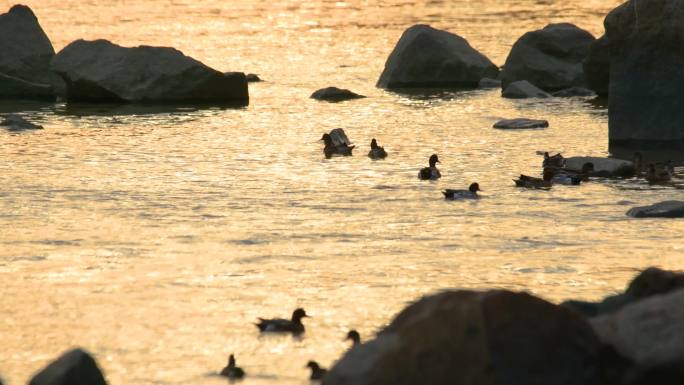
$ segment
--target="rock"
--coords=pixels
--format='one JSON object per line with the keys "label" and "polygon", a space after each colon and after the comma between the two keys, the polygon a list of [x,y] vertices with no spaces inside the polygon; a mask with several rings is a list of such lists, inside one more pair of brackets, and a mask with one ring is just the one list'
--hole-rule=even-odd
{"label": "rock", "polygon": [[106,382],[94,359],[86,351],[79,349],[75,349],[65,353],[33,377],[28,385],[106,385]]}
{"label": "rock", "polygon": [[582,385],[599,383],[599,342],[590,326],[582,317],[571,311],[524,293],[496,290],[487,292],[449,291],[425,297],[404,309],[375,339],[350,349],[335,365],[323,380],[324,385],[411,385],[420,384],[443,385],[449,384],[566,385]]}
{"label": "rock", "polygon": [[630,0],[617,7],[606,16],[604,23],[611,53],[610,67],[609,104],[609,140],[614,143],[629,143],[650,142],[659,143],[669,147],[684,147],[684,110],[681,105],[681,91],[684,87],[684,46],[681,38],[684,33],[684,2],[677,0]]}
{"label": "rock", "polygon": [[581,87],[573,87],[557,91],[552,93],[552,96],[557,97],[581,97],[596,96],[596,93],[590,89],[585,88]]}
{"label": "rock", "polygon": [[581,171],[583,164],[590,162],[594,164],[594,172],[590,175],[594,176],[605,177],[629,177],[635,175],[635,168],[633,162],[614,158],[593,157],[587,156],[574,157],[566,158],[566,168],[577,171]]}
{"label": "rock", "polygon": [[569,23],[549,24],[542,29],[526,33],[514,44],[507,58],[502,71],[502,79],[504,88],[517,81],[526,80],[547,91],[554,91],[576,86],[585,86],[585,80],[582,63],[589,51],[589,46],[595,39],[590,33]]}
{"label": "rock", "polygon": [[478,84],[478,88],[484,89],[489,88],[500,88],[501,86],[501,80],[497,79],[487,78],[481,78]]}
{"label": "rock", "polygon": [[497,122],[493,125],[493,128],[506,129],[524,129],[541,128],[545,128],[549,126],[548,121],[544,120],[539,120],[523,118],[517,118],[515,119],[511,119],[501,120]]}
{"label": "rock", "polygon": [[518,99],[525,98],[547,98],[552,97],[551,95],[542,90],[525,80],[521,80],[509,84],[502,92],[502,96],[506,98],[514,98]]}
{"label": "rock", "polygon": [[607,37],[604,35],[592,43],[589,47],[588,53],[583,63],[583,68],[587,87],[593,90],[600,96],[608,96],[610,73],[610,49]]}
{"label": "rock", "polygon": [[347,89],[342,89],[335,87],[328,87],[315,91],[311,96],[311,98],[322,101],[335,102],[341,101],[361,98],[365,98],[365,96],[357,94]]}
{"label": "rock", "polygon": [[631,360],[641,367],[649,367],[666,364],[684,359],[684,290],[679,289],[667,294],[656,295],[624,307],[614,314],[602,316],[592,319],[591,323],[602,342],[613,346],[617,352]]}
{"label": "rock", "polygon": [[653,204],[654,205],[646,206],[634,207],[627,211],[626,215],[636,218],[684,218],[684,201],[670,200],[672,201],[665,201]]}
{"label": "rock", "polygon": [[5,126],[8,130],[13,131],[30,130],[39,129],[43,129],[43,127],[39,125],[34,124],[26,120],[22,117],[18,115],[13,114],[9,114],[4,116],[2,121],[0,121],[0,126]]}
{"label": "rock", "polygon": [[246,75],[246,78],[247,82],[260,82],[263,80],[256,74],[250,73]]}
{"label": "rock", "polygon": [[627,385],[680,385],[684,383],[684,359],[679,359],[679,360],[651,366],[647,367],[639,368],[633,376],[628,380]]}
{"label": "rock", "polygon": [[486,57],[470,46],[468,42],[460,36],[444,31],[435,29],[427,25],[414,25],[405,31],[387,60],[383,71],[377,83],[377,87],[389,89],[398,88],[423,87],[458,88],[476,88],[480,80],[485,77],[496,78],[499,71],[497,66]]}
{"label": "rock", "polygon": [[62,77],[66,84],[66,99],[72,102],[115,102],[202,104],[206,103],[237,104],[244,105],[248,104],[248,93],[246,77],[243,73],[224,74],[212,69],[172,48],[143,46],[132,48],[125,48],[104,40],[89,41],[78,40],[68,45],[52,59],[51,68]]}
{"label": "rock", "polygon": [[29,7],[22,5],[15,5],[7,13],[0,15],[0,65],[0,97],[5,98],[41,99],[55,98],[51,95],[46,96],[44,88],[50,86],[52,75],[49,67],[50,61],[55,53],[51,43],[39,24],[37,19]]}

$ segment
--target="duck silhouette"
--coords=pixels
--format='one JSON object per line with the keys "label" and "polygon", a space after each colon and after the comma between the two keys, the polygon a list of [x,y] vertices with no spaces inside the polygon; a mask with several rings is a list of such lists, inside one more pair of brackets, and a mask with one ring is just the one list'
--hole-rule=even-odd
{"label": "duck silhouette", "polygon": [[360,335],[357,331],[352,329],[347,334],[345,340],[351,340],[352,342],[352,346],[355,346],[360,344],[361,342]]}
{"label": "duck silhouette", "polygon": [[373,138],[371,142],[371,149],[368,154],[369,158],[376,160],[379,159],[383,159],[387,157],[387,152],[385,151],[383,147],[378,146],[377,142],[375,138]]}
{"label": "duck silhouette", "polygon": [[241,368],[236,366],[236,362],[233,353],[229,357],[228,363],[226,367],[221,370],[220,375],[229,378],[236,379],[243,378],[245,374],[244,370]]}
{"label": "duck silhouette", "polygon": [[306,366],[306,367],[310,368],[311,371],[310,380],[321,380],[327,373],[327,369],[320,367],[320,365],[315,361],[309,361]]}
{"label": "duck silhouette", "polygon": [[554,175],[553,171],[547,169],[544,171],[543,178],[533,177],[521,174],[518,179],[514,181],[517,187],[536,188],[550,188],[552,185],[552,179]]}
{"label": "duck silhouette", "polygon": [[429,159],[429,167],[423,168],[419,171],[418,178],[422,180],[435,180],[441,178],[441,172],[436,168],[436,163],[440,163],[437,154],[432,154]]}
{"label": "duck silhouette", "polygon": [[334,155],[351,156],[355,146],[351,144],[343,129],[337,128],[328,133],[323,134],[321,140],[324,141],[324,156],[329,159]]}
{"label": "duck silhouette", "polygon": [[302,318],[309,317],[303,308],[298,308],[293,312],[290,320],[277,318],[275,319],[267,319],[259,318],[260,322],[255,324],[261,332],[268,332],[302,334],[305,330],[304,326],[302,323]]}
{"label": "duck silhouette", "polygon": [[468,199],[478,199],[477,191],[481,191],[478,183],[472,183],[467,190],[460,190],[448,189],[443,192],[445,199],[449,200]]}
{"label": "duck silhouette", "polygon": [[660,183],[667,182],[671,180],[673,174],[674,168],[671,163],[665,164],[658,164],[650,163],[647,168],[645,178],[649,183]]}

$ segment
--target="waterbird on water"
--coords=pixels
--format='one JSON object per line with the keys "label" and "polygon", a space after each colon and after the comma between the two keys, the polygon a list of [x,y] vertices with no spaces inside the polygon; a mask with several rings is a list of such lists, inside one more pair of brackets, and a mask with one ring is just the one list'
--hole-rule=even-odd
{"label": "waterbird on water", "polygon": [[290,320],[277,318],[275,319],[267,319],[259,318],[260,322],[255,324],[261,332],[276,332],[285,333],[300,334],[305,331],[304,325],[302,323],[302,318],[309,317],[303,308],[298,308],[293,312]]}
{"label": "waterbird on water", "polygon": [[229,378],[234,379],[238,379],[244,377],[245,373],[242,368],[236,366],[236,362],[233,354],[229,355],[228,365],[220,371],[220,375]]}
{"label": "waterbird on water", "polygon": [[436,163],[440,163],[437,154],[433,154],[429,159],[429,167],[422,168],[419,172],[418,178],[422,180],[435,180],[441,178],[441,172],[436,168]]}
{"label": "waterbird on water", "polygon": [[360,336],[360,335],[357,331],[352,329],[347,334],[345,340],[351,340],[352,342],[352,346],[354,346],[359,345],[361,341]]}
{"label": "waterbird on water", "polygon": [[324,156],[329,159],[334,155],[350,156],[352,155],[352,151],[355,146],[351,144],[343,129],[337,128],[328,133],[323,134],[321,140],[324,141]]}
{"label": "waterbird on water", "polygon": [[468,199],[478,199],[477,191],[481,191],[478,183],[472,183],[467,190],[462,190],[448,189],[442,192],[447,200]]}
{"label": "waterbird on water", "polygon": [[532,177],[527,175],[521,174],[518,179],[514,181],[517,187],[536,188],[550,188],[552,185],[551,179],[555,176],[553,171],[547,169],[544,171],[543,178]]}
{"label": "waterbird on water", "polygon": [[315,361],[309,361],[306,366],[307,367],[311,369],[310,381],[311,380],[321,380],[326,375],[327,371],[327,369],[320,367],[318,363]]}
{"label": "waterbird on water", "polygon": [[375,138],[373,138],[371,142],[371,150],[369,151],[368,156],[372,159],[383,159],[387,157],[387,153],[382,146],[378,146],[377,142]]}

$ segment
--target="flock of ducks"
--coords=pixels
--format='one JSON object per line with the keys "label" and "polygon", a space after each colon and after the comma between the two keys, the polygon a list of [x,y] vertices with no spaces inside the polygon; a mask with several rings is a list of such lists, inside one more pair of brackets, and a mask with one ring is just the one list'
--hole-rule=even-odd
{"label": "flock of ducks", "polygon": [[[303,308],[298,308],[294,310],[290,319],[276,318],[270,319],[258,318],[259,322],[254,324],[261,333],[282,333],[291,334],[294,336],[298,336],[305,332],[305,328],[302,322],[302,318],[309,317]],[[242,368],[236,366],[236,360],[232,353],[229,357],[227,366],[221,370],[219,374],[232,380],[241,379],[247,374]],[[310,369],[311,373],[309,377],[310,380],[321,380],[327,373],[327,369],[322,367],[315,361],[311,360],[304,366]],[[345,340],[352,341],[352,347],[359,345],[361,342],[360,334],[355,330],[350,330],[347,334]]]}

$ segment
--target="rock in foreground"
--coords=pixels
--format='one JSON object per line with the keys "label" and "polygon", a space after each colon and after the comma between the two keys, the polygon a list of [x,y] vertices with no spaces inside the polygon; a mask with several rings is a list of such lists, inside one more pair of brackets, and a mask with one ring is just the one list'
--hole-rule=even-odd
{"label": "rock in foreground", "polygon": [[322,101],[335,102],[354,99],[365,98],[365,96],[355,93],[347,89],[342,89],[335,87],[328,87],[315,91],[311,96],[311,98]]}
{"label": "rock in foreground", "polygon": [[66,99],[72,102],[116,103],[123,102],[148,103],[211,104],[248,104],[248,91],[246,78],[243,73],[233,73],[225,74],[210,68],[172,48],[143,46],[132,48],[122,47],[105,40],[88,41],[77,40],[66,47],[53,58],[51,67],[66,82]]}
{"label": "rock in foreground", "polygon": [[526,80],[547,91],[554,91],[571,87],[584,85],[585,81],[582,63],[587,55],[590,46],[596,39],[588,32],[568,23],[546,25],[543,29],[525,33],[513,46],[505,62],[501,75],[504,88],[515,81]]}
{"label": "rock in foreground", "polygon": [[577,171],[581,171],[584,164],[591,162],[594,166],[594,172],[590,175],[601,177],[629,177],[634,175],[636,171],[633,162],[614,158],[593,157],[587,156],[579,156],[575,157],[566,158],[566,168]]}
{"label": "rock in foreground", "polygon": [[525,80],[522,80],[511,83],[503,90],[502,95],[505,98],[512,98],[516,99],[529,98],[548,98],[552,97],[552,96],[529,82]]}
{"label": "rock in foreground", "polygon": [[75,349],[65,353],[33,377],[28,385],[106,385],[106,382],[94,359],[86,351],[79,349]]}
{"label": "rock in foreground", "polygon": [[475,292],[471,291],[450,291],[426,297],[407,307],[373,340],[353,348],[333,367],[322,382],[327,385],[411,385],[420,384],[443,385],[463,384],[484,385],[506,384],[511,385],[586,385],[599,383],[599,342],[590,325],[578,314],[527,294],[504,291]]}
{"label": "rock in foreground", "polygon": [[646,206],[634,207],[627,211],[626,215],[636,218],[684,218],[684,201],[671,200],[673,201],[664,201],[652,205]]}
{"label": "rock in foreground", "polygon": [[483,77],[496,78],[499,72],[498,67],[482,54],[470,46],[468,42],[460,36],[444,31],[435,29],[427,25],[414,25],[405,31],[387,60],[383,71],[377,83],[377,87],[390,89],[397,88],[424,87],[455,88],[476,88]]}
{"label": "rock in foreground", "polygon": [[545,128],[549,126],[548,121],[544,120],[539,120],[523,118],[518,118],[512,119],[501,120],[497,122],[493,125],[493,128],[504,129],[524,129]]}

